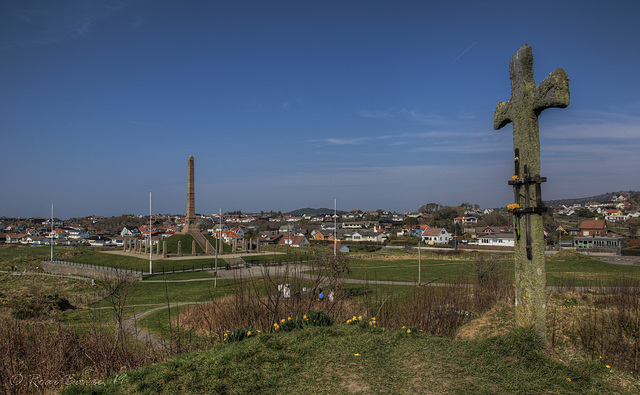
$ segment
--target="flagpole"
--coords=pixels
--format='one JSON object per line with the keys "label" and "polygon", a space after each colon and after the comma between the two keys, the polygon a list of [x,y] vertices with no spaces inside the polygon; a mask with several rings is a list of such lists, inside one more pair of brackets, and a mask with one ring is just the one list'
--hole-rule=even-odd
{"label": "flagpole", "polygon": [[334,197],[334,256],[338,255],[337,254],[337,207],[337,201]]}
{"label": "flagpole", "polygon": [[152,192],[150,189],[149,198],[149,273],[151,276],[152,272],[152,237],[151,239],[152,233]]}
{"label": "flagpole", "polygon": [[53,227],[54,205],[52,202],[51,209],[51,229],[50,240],[51,250],[50,257],[50,261],[53,262]]}

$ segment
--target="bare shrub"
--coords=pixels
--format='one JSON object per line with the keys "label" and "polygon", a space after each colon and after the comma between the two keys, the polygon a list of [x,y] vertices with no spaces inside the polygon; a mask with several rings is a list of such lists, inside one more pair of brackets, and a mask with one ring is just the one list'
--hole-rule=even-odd
{"label": "bare shrub", "polygon": [[588,307],[586,315],[576,321],[576,342],[595,359],[601,358],[621,369],[637,372],[640,367],[640,282],[636,279],[618,278],[611,287],[604,288],[604,292],[589,290],[594,295],[592,302]]}
{"label": "bare shrub", "polygon": [[[224,332],[238,328],[252,328],[263,331],[269,330],[274,323],[289,317],[301,317],[313,310],[325,312],[335,321],[342,322],[353,315],[361,312],[360,306],[345,299],[343,284],[340,277],[348,271],[348,257],[341,255],[319,254],[312,261],[310,273],[303,275],[291,265],[264,267],[260,278],[235,278],[234,295],[215,299],[206,304],[191,307],[180,313],[179,322],[186,327],[194,330],[208,337],[210,343],[222,342]],[[318,299],[322,292],[325,299]]]}
{"label": "bare shrub", "polygon": [[379,306],[368,314],[374,314],[381,326],[397,329],[403,326],[414,327],[422,331],[438,336],[453,337],[461,326],[476,317],[483,314],[501,301],[508,302],[513,292],[508,284],[502,283],[498,286],[494,282],[491,287],[478,285],[467,284],[458,280],[443,286],[416,287],[409,298],[400,294],[391,294],[373,304]]}
{"label": "bare shrub", "polygon": [[0,353],[2,357],[0,365],[0,393],[50,393],[72,383],[82,381],[93,383],[124,370],[132,369],[155,361],[153,354],[138,352],[123,348],[113,353],[114,334],[91,325],[81,334],[57,324],[9,319],[0,326]]}
{"label": "bare shrub", "polygon": [[106,301],[114,310],[116,326],[115,327],[116,340],[113,345],[113,353],[118,347],[123,348],[125,345],[124,312],[127,298],[135,283],[135,279],[129,272],[123,271],[115,271],[113,277],[104,277],[96,281],[96,285],[104,292]]}

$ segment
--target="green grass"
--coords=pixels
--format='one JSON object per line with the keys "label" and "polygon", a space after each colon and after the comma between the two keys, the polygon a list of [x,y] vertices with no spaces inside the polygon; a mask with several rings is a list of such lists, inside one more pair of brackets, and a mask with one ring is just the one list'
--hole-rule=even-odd
{"label": "green grass", "polygon": [[[186,255],[192,254],[192,244],[195,240],[192,235],[188,234],[175,234],[163,240],[166,242],[168,254],[178,254],[178,245],[180,242],[181,249],[181,254]],[[196,241],[196,253],[202,254],[205,252],[200,245]]]}
{"label": "green grass", "polygon": [[185,328],[176,328],[175,326],[170,328],[169,323],[171,318],[172,325],[175,325],[175,318],[186,308],[190,307],[190,305],[181,305],[179,306],[171,306],[171,308],[164,308],[146,315],[138,320],[137,323],[138,327],[143,328],[158,338],[167,339],[171,339],[173,330],[173,338],[179,335],[183,339],[187,339],[192,342],[200,344],[204,346],[204,340],[195,332],[186,330]]}
{"label": "green grass", "polygon": [[383,261],[356,259],[350,261],[349,266],[352,272],[345,277],[364,280],[377,280],[411,282],[417,282],[420,267],[422,282],[444,282],[458,277],[465,281],[472,281],[474,275],[470,260],[443,261],[435,259],[421,259],[419,265],[417,257],[414,259],[405,259],[393,261]]}
{"label": "green grass", "polygon": [[640,278],[640,266],[622,265],[613,264],[602,262],[574,252],[564,251],[546,259],[547,285],[563,285],[563,278],[574,277],[578,286],[592,286],[607,285],[615,279],[621,277]]}
{"label": "green grass", "polygon": [[[103,307],[100,308],[68,310],[59,314],[58,320],[61,324],[80,328],[91,323],[109,325],[113,324],[115,315],[112,307]],[[127,317],[146,311],[154,307],[153,305],[146,305],[144,306],[138,306],[126,307],[124,310],[124,316]]]}
{"label": "green grass", "polygon": [[[211,272],[207,271],[194,271],[190,272],[167,274],[160,274],[148,277],[147,277],[142,281],[165,281],[163,280],[172,281],[180,280],[203,279],[214,279],[215,277]],[[224,262],[222,267],[217,270],[223,270],[224,266]]]}
{"label": "green grass", "polygon": [[[546,258],[547,285],[562,285],[568,275],[575,278],[575,286],[590,286],[605,285],[610,281],[621,276],[640,278],[640,266],[619,265],[602,262],[574,252],[566,251]],[[344,277],[372,281],[378,280],[391,281],[417,282],[418,276],[418,257],[416,252],[396,251],[391,259],[383,253],[365,254],[356,254],[349,264],[351,272]],[[422,282],[447,282],[454,281],[473,282],[475,274],[473,261],[475,254],[462,254],[444,259],[430,254],[423,254],[420,264]],[[497,258],[497,266],[509,279],[514,277],[513,254],[495,254],[490,256]]]}
{"label": "green grass", "polygon": [[[214,281],[178,282],[157,282],[142,281],[136,282],[127,298],[127,305],[137,305],[160,304],[167,303],[167,298],[171,303],[190,302],[202,302],[210,300],[213,297],[217,297],[231,293],[234,289],[233,280],[218,280],[217,284],[217,288],[214,288]],[[106,301],[101,301],[94,306],[99,307],[107,306]]]}
{"label": "green grass", "polygon": [[[0,270],[9,270],[12,265],[17,265],[21,269],[37,266],[41,260],[49,260],[51,251],[49,246],[40,246],[32,247],[20,245],[2,245],[0,248]],[[57,247],[53,250],[56,254],[71,251],[77,248],[73,247]]]}
{"label": "green grass", "polygon": [[[204,235],[206,239],[208,239],[212,246],[216,249],[218,248],[218,239],[213,237],[213,236],[206,234],[202,234]],[[223,253],[228,253],[232,252],[232,246],[224,243],[222,243],[223,251]]]}
{"label": "green grass", "polygon": [[[116,267],[148,272],[149,268],[149,258],[142,255],[140,257],[116,254],[95,250],[83,249],[82,254],[66,260],[74,262],[102,266]],[[172,271],[189,270],[193,268],[205,268],[214,267],[215,256],[205,259],[194,259],[187,256],[184,259],[160,260],[155,257],[152,259],[153,271],[155,273],[166,271]],[[219,257],[218,264],[224,266],[225,260]]]}
{"label": "green grass", "polygon": [[106,380],[105,385],[93,387],[78,386],[65,389],[65,394],[96,393],[150,394],[161,393],[232,393],[239,394],[262,393],[305,393],[314,394],[355,392],[394,394],[417,393],[489,393],[493,394],[538,393],[569,394],[636,393],[640,390],[638,380],[619,372],[610,373],[602,364],[581,360],[566,364],[545,355],[544,350],[530,331],[514,331],[502,336],[477,340],[453,340],[400,331],[370,330],[351,325],[338,325],[331,327],[313,327],[286,333],[268,334],[225,345],[217,346],[205,351],[183,355]]}

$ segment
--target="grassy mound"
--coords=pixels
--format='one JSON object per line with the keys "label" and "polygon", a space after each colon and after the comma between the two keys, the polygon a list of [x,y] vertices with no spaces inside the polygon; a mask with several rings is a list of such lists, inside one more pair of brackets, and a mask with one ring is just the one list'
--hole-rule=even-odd
{"label": "grassy mound", "polygon": [[200,352],[180,356],[113,377],[94,387],[77,385],[66,389],[65,394],[100,393],[347,393],[353,392],[396,394],[419,393],[638,393],[640,386],[637,380],[618,372],[612,372],[601,363],[586,360],[565,364],[547,355],[542,342],[530,330],[517,330],[495,337],[472,340],[452,340],[404,330],[392,331],[355,325],[338,325],[329,327],[312,327],[290,332],[280,332],[253,337]]}

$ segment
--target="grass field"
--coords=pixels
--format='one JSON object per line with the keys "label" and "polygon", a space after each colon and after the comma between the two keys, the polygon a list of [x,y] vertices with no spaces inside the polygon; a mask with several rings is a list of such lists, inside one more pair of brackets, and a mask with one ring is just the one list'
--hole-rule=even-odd
{"label": "grass field", "polygon": [[637,393],[640,389],[637,379],[618,371],[611,371],[598,361],[580,360],[564,363],[547,355],[541,342],[528,331],[516,331],[495,337],[472,340],[453,340],[404,331],[385,331],[380,328],[368,329],[343,324],[330,327],[304,329],[286,333],[268,334],[195,353],[183,355],[106,380],[104,385],[92,387],[78,386],[66,389],[65,394],[96,393],[150,394],[155,393],[266,393],[300,393],[311,394],[360,392],[385,394],[436,393],[456,394],[465,393],[509,394],[516,393],[592,394],[609,393]]}
{"label": "grass field", "polygon": [[[549,286],[562,285],[569,280],[580,286],[595,286],[606,285],[613,280],[621,276],[640,278],[640,266],[634,265],[620,265],[602,262],[574,252],[566,251],[547,258],[546,262],[547,282]],[[396,250],[379,253],[353,254],[349,266],[352,272],[344,277],[365,280],[375,280],[417,282],[419,262],[417,251],[400,251]],[[467,254],[444,256],[438,256],[432,253],[423,253],[420,262],[422,283],[455,281],[472,282],[475,275],[474,260],[478,254]],[[509,278],[514,278],[513,254],[489,254],[490,257],[495,259],[496,267]]]}
{"label": "grass field", "polygon": [[[572,308],[593,308],[593,294],[549,294],[549,330],[566,331],[566,337],[557,342],[568,350],[544,348],[530,334],[513,331],[513,311],[499,310],[475,319],[461,328],[459,339],[438,338],[414,331],[371,329],[342,324],[327,328],[309,328],[288,333],[275,333],[172,358],[164,362],[127,372],[114,383],[114,377],[97,387],[79,386],[67,389],[67,393],[155,393],[159,392],[264,393],[289,392],[320,393],[430,393],[638,393],[640,385],[636,377],[615,368],[607,369],[605,362],[593,361],[569,343],[577,336],[574,326],[581,321]],[[209,272],[194,272],[161,275],[135,282],[127,297],[125,317],[170,304],[207,302],[252,286],[260,291],[259,295],[275,294],[274,284],[289,282],[295,287],[312,284],[302,278],[235,280],[218,279],[216,288]],[[91,281],[35,275],[4,274],[0,275],[0,296],[4,300],[22,294],[57,294],[68,298],[77,309],[52,314],[48,319],[82,333],[92,323],[113,331],[114,311],[102,297],[99,286],[91,286]],[[575,253],[563,252],[546,260],[548,285],[603,285],[621,277],[640,279],[639,267],[603,263]],[[351,253],[349,279],[415,282],[419,273],[417,251],[383,250],[376,253]],[[423,282],[474,282],[476,254],[444,255],[424,252],[421,261]],[[414,298],[416,287],[360,283],[344,285],[348,300],[375,312]],[[109,254],[90,248],[59,247],[56,251],[60,256],[108,266],[131,265],[148,270],[147,259]],[[5,247],[0,247],[0,269],[34,267],[50,255],[47,247]],[[138,321],[138,325],[163,338],[169,337],[169,318],[188,307],[178,306],[153,312]],[[513,278],[513,255],[492,253],[497,268],[509,278]],[[177,328],[182,341],[198,343],[198,334]],[[176,267],[202,264],[199,260],[186,259],[178,262],[166,261]],[[263,260],[286,259],[286,255],[266,253],[260,256]],[[302,260],[305,255],[302,250],[290,255],[291,260]],[[2,317],[10,316],[8,307],[0,307]],[[164,266],[158,261],[153,263],[155,273]],[[555,323],[556,310],[564,323]]]}

